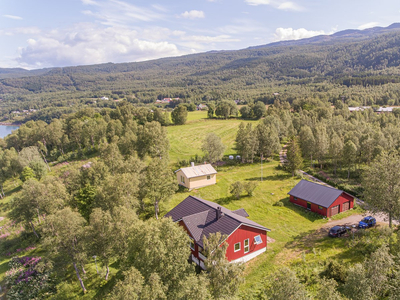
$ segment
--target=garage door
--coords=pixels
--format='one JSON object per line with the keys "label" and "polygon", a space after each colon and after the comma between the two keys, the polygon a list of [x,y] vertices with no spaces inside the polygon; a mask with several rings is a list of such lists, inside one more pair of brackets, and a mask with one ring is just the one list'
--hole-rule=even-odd
{"label": "garage door", "polygon": [[339,213],[339,205],[337,206],[335,206],[331,208],[331,216],[335,215]]}
{"label": "garage door", "polygon": [[350,202],[347,202],[343,203],[343,211],[346,211],[350,209]]}

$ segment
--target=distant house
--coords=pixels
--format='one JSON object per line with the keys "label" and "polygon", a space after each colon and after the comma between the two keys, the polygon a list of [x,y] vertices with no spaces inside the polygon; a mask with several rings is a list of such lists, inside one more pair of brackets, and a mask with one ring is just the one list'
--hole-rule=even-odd
{"label": "distant house", "polygon": [[313,212],[329,217],[348,210],[354,208],[354,197],[344,191],[305,180],[301,180],[288,194],[290,195],[290,202],[303,207]]}
{"label": "distant house", "polygon": [[204,104],[200,104],[197,106],[197,110],[208,110],[208,106]]}
{"label": "distant house", "polygon": [[211,185],[216,184],[216,177],[217,171],[213,168],[211,164],[207,164],[199,165],[195,166],[193,162],[191,167],[182,168],[176,171],[175,171],[179,185],[186,187],[190,190]]}
{"label": "distant house", "polygon": [[100,100],[109,100],[109,98],[104,96],[100,98],[102,99]]}
{"label": "distant house", "polygon": [[380,113],[384,113],[393,112],[393,109],[396,107],[380,107],[374,112]]}
{"label": "distant house", "polygon": [[171,217],[174,222],[177,222],[185,229],[191,240],[190,246],[191,250],[191,260],[205,270],[204,262],[207,258],[204,253],[203,237],[208,237],[211,233],[215,233],[219,232],[224,235],[228,236],[221,244],[225,242],[228,244],[226,255],[227,259],[231,262],[245,262],[265,252],[267,248],[267,233],[269,229],[253,221],[247,219],[248,215],[243,208],[233,211],[221,206],[216,203],[192,196],[189,196],[164,216]]}
{"label": "distant house", "polygon": [[361,106],[359,107],[348,107],[349,111],[349,112],[362,111],[366,110],[367,109],[372,108],[369,106]]}

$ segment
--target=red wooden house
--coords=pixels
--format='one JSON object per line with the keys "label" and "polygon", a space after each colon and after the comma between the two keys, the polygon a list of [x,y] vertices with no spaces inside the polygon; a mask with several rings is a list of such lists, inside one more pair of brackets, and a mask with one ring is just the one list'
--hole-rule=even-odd
{"label": "red wooden house", "polygon": [[334,215],[353,208],[354,206],[354,197],[344,191],[305,180],[301,180],[288,194],[290,195],[290,202],[327,217],[330,217]]}
{"label": "red wooden house", "polygon": [[207,258],[201,253],[203,249],[203,236],[208,237],[209,234],[219,232],[224,235],[228,236],[225,241],[228,245],[226,256],[230,262],[245,262],[266,251],[267,243],[267,231],[271,231],[255,222],[247,219],[248,215],[243,208],[233,211],[225,208],[215,203],[192,196],[189,196],[164,216],[171,217],[174,222],[178,222],[187,232],[192,241],[190,245],[192,252],[191,259],[197,264],[204,269],[204,260]]}

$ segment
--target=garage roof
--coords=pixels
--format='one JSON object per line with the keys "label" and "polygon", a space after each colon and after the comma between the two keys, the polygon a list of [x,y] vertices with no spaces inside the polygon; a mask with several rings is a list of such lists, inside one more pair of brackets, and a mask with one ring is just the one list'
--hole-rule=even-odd
{"label": "garage roof", "polygon": [[208,175],[217,174],[217,171],[213,168],[211,164],[204,164],[202,165],[192,166],[190,167],[182,168],[176,171],[175,172],[175,173],[181,170],[187,178],[191,178]]}
{"label": "garage roof", "polygon": [[[344,191],[329,187],[316,183],[308,181],[303,179],[287,194],[310,202],[321,206],[327,208],[329,208],[334,202]],[[346,193],[352,197],[350,194]]]}

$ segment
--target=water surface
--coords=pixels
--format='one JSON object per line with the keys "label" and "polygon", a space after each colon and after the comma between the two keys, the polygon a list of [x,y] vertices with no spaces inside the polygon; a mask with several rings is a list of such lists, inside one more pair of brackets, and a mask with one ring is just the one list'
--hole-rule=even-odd
{"label": "water surface", "polygon": [[19,127],[20,126],[8,125],[0,125],[0,138],[3,138],[8,135],[11,134],[12,131],[18,129]]}

